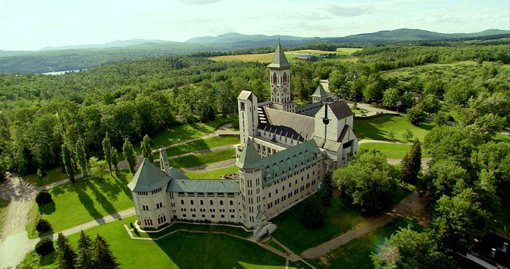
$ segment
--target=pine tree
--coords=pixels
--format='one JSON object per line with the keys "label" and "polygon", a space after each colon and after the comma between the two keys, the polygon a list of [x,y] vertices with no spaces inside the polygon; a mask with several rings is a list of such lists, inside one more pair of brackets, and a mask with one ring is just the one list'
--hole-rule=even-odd
{"label": "pine tree", "polygon": [[415,183],[414,179],[414,175],[411,161],[408,152],[406,152],[401,162],[401,178],[402,182],[410,183],[411,184]]}
{"label": "pine tree", "polygon": [[111,159],[111,163],[115,170],[115,172],[118,172],[118,153],[117,149],[113,147],[112,150]]}
{"label": "pine tree", "polygon": [[136,157],[135,152],[133,146],[129,141],[127,138],[126,138],[123,145],[123,153],[126,161],[128,162],[129,166],[130,172],[134,174],[135,172],[136,161]]}
{"label": "pine tree", "polygon": [[152,150],[150,144],[150,139],[148,135],[146,134],[143,138],[141,145],[142,153],[143,157],[149,159],[151,163],[153,161]]}
{"label": "pine tree", "polygon": [[109,246],[105,240],[98,234],[95,241],[95,268],[102,269],[114,269],[119,268],[120,263],[117,263],[115,258],[111,252],[109,248]]}
{"label": "pine tree", "polygon": [[322,184],[321,194],[322,198],[322,202],[324,206],[329,207],[331,204],[332,195],[331,178],[331,172],[329,171],[328,170],[325,174]]}
{"label": "pine tree", "polygon": [[78,250],[79,254],[77,262],[77,267],[81,269],[94,269],[95,267],[93,257],[93,249],[92,240],[82,231],[81,231],[79,240],[78,241]]}
{"label": "pine tree", "polygon": [[78,163],[82,171],[83,178],[88,176],[87,170],[88,166],[88,160],[87,158],[85,149],[85,145],[82,139],[81,138],[77,140],[75,147],[75,154],[77,158]]}
{"label": "pine tree", "polygon": [[58,246],[57,258],[58,260],[59,268],[64,269],[72,269],[76,268],[76,260],[77,256],[69,244],[67,238],[61,233],[59,233],[57,242]]}
{"label": "pine tree", "polygon": [[74,182],[74,171],[72,167],[72,162],[71,153],[67,145],[66,144],[62,144],[62,159],[65,171],[69,178],[70,178],[71,182]]}
{"label": "pine tree", "polygon": [[105,161],[107,162],[110,173],[112,173],[112,162],[111,164],[112,156],[112,147],[113,149],[111,142],[109,138],[108,132],[107,131],[104,140],[103,138],[102,144],[103,148],[104,156]]}
{"label": "pine tree", "polygon": [[421,143],[416,139],[409,153],[406,153],[402,161],[402,166],[401,171],[402,177],[402,181],[412,184],[416,184],[419,172],[421,168]]}

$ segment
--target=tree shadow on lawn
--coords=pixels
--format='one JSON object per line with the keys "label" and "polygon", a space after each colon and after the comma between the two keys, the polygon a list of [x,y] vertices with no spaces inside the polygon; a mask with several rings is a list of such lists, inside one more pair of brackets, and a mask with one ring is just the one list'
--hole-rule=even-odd
{"label": "tree shadow on lawn", "polygon": [[285,263],[285,259],[262,248],[253,243],[223,235],[208,233],[199,233],[178,232],[159,240],[154,241],[176,265],[180,268],[246,268],[244,264],[248,264],[268,266],[283,266]]}
{"label": "tree shadow on lawn", "polygon": [[370,122],[370,119],[361,119],[356,121],[354,124],[354,131],[357,137],[360,139],[366,138],[375,140],[379,140],[390,141],[386,136],[388,132],[378,128],[373,125],[374,124]]}
{"label": "tree shadow on lawn", "polygon": [[[116,200],[118,199],[118,195],[121,193],[122,189],[121,184],[127,185],[127,182],[122,182],[125,181],[125,175],[121,174],[117,175],[117,177],[113,174],[111,175],[113,179],[94,179],[94,184],[92,185],[97,185],[100,189],[102,193],[103,193],[111,200]],[[120,177],[123,177],[124,180],[120,180],[116,178],[120,176]]]}
{"label": "tree shadow on lawn", "polygon": [[90,182],[87,182],[87,187],[91,189],[92,190],[98,204],[100,204],[106,212],[106,213],[111,214],[115,213],[118,211],[117,210],[113,205],[98,189],[95,185]]}
{"label": "tree shadow on lawn", "polygon": [[77,187],[76,192],[78,194],[78,198],[83,206],[88,212],[90,216],[94,219],[101,218],[102,214],[94,207],[94,202],[86,192],[82,188],[78,188]]}
{"label": "tree shadow on lawn", "polygon": [[167,151],[168,156],[174,156],[194,151],[208,149],[208,145],[203,141],[205,140],[196,140],[196,141],[189,143],[169,148]]}
{"label": "tree shadow on lawn", "polygon": [[38,206],[39,213],[42,215],[49,215],[56,211],[56,205],[54,201],[50,201],[52,202],[46,204],[42,206]]}
{"label": "tree shadow on lawn", "polygon": [[172,166],[178,168],[185,168],[206,165],[207,163],[201,160],[197,157],[193,155],[190,155],[183,157],[169,160],[170,166]]}

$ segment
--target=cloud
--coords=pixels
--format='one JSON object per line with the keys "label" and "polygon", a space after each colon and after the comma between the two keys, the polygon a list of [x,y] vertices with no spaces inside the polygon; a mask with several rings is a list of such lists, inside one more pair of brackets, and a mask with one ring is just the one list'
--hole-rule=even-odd
{"label": "cloud", "polygon": [[221,2],[223,0],[178,0],[179,2],[190,5],[205,5],[215,3]]}
{"label": "cloud", "polygon": [[351,7],[335,6],[331,6],[328,10],[330,14],[340,17],[353,17],[360,16],[371,11],[373,9],[370,7]]}

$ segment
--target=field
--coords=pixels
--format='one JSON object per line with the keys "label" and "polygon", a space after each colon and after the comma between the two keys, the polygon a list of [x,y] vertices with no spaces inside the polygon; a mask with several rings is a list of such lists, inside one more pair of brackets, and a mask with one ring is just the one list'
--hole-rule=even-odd
{"label": "field", "polygon": [[394,140],[405,142],[402,136],[407,129],[411,131],[414,135],[413,139],[417,138],[423,142],[424,137],[433,127],[433,123],[423,123],[419,126],[412,125],[405,117],[397,115],[385,115],[369,119],[355,119],[354,126],[354,132],[359,139],[367,139],[391,141],[389,133],[394,132]]}
{"label": "field", "polygon": [[212,152],[208,152],[199,154],[190,155],[169,160],[169,165],[178,168],[186,168],[199,166],[228,160],[235,159],[235,149],[233,148]]}
{"label": "field", "polygon": [[45,185],[62,180],[67,178],[67,175],[63,172],[61,167],[56,167],[52,169],[44,172],[46,172],[46,174],[41,181],[38,176],[35,174],[31,174],[26,176],[22,176],[23,180],[27,181],[32,184],[36,186],[41,186]]}
{"label": "field", "polygon": [[69,183],[55,187],[49,190],[53,198],[54,203],[48,204],[39,209],[35,202],[30,216],[31,220],[26,228],[30,238],[34,238],[39,235],[35,229],[36,220],[43,214],[45,219],[51,223],[53,229],[53,233],[67,229],[128,208],[133,207],[130,190],[126,187],[131,178],[131,174],[119,173],[117,177],[113,177],[108,174],[103,179],[96,177],[81,179],[77,180],[76,183]]}
{"label": "field", "polygon": [[[412,145],[410,144],[400,144],[378,143],[364,143],[359,145],[360,150],[361,149],[374,149],[378,150],[382,153],[388,158],[397,159],[401,159],[404,157],[405,153],[410,151]],[[427,153],[422,150],[422,157],[430,157]]]}
{"label": "field", "polygon": [[[123,226],[123,221],[116,221],[89,229],[84,232],[94,238],[98,233],[105,238],[118,262],[121,263],[121,268],[275,268],[283,268],[286,264],[284,259],[250,242],[233,238],[228,236],[209,233],[199,234],[179,232],[157,241],[151,241],[131,240]],[[53,254],[43,260],[44,268],[56,268],[57,265]],[[72,247],[76,246],[79,234],[74,234],[68,237]],[[37,256],[33,257],[29,255],[26,260],[36,260],[32,263],[39,263]]]}
{"label": "field", "polygon": [[233,145],[241,143],[238,136],[216,136],[218,137],[213,137],[199,140],[169,148],[168,147],[167,152],[168,156],[174,156],[195,151],[208,149],[220,146],[229,145]]}
{"label": "field", "polygon": [[197,172],[189,172],[183,173],[191,179],[220,179],[221,176],[226,174],[229,173],[234,173],[238,172],[238,167],[234,165],[229,167],[212,170]]}
{"label": "field", "polygon": [[[320,54],[333,53],[337,54],[337,57],[345,59],[349,59],[352,54],[362,48],[337,48],[336,52],[329,51],[313,50],[306,50],[286,51],[285,54],[289,61],[293,61],[297,60],[298,54],[312,54],[318,57]],[[254,54],[231,55],[211,57],[210,59],[217,61],[253,61],[266,63],[271,61],[274,54],[274,52],[270,52],[272,53]]]}
{"label": "field", "polygon": [[[340,247],[331,251],[326,255],[327,265],[326,265],[316,260],[311,261],[319,268],[327,267],[330,268],[373,268],[373,264],[370,257],[371,254],[376,252],[378,246],[384,242],[385,238],[388,238],[392,234],[401,228],[406,227],[410,222],[409,220],[402,218],[397,218],[389,224],[375,230],[362,237],[355,239]],[[419,229],[421,228],[414,224],[413,228]]]}

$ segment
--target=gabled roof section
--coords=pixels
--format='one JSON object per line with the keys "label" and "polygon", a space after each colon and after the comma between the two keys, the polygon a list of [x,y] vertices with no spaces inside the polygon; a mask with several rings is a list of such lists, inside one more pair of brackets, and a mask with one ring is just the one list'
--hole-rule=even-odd
{"label": "gabled roof section", "polygon": [[169,183],[170,179],[164,172],[155,166],[148,160],[145,158],[137,171],[128,185],[129,189],[134,192],[146,192],[154,190],[159,188],[164,187]]}
{"label": "gabled roof section", "polygon": [[199,192],[204,193],[236,193],[240,192],[240,188],[238,180],[225,180],[197,179],[187,180],[172,180],[166,192],[174,192],[195,193]]}
{"label": "gabled roof section", "polygon": [[316,90],[312,96],[315,97],[325,98],[328,97],[328,94],[320,83]]}
{"label": "gabled roof section", "polygon": [[278,40],[277,47],[272,59],[272,62],[267,66],[270,68],[290,68],[290,65],[285,55],[282,47],[281,46],[279,38]]}
{"label": "gabled roof section", "polygon": [[251,100],[252,98],[252,93],[253,92],[244,90],[239,94],[238,99],[243,100]]}
{"label": "gabled roof section", "polygon": [[247,142],[236,163],[236,164],[239,168],[246,169],[251,169],[260,167],[260,161],[261,159],[253,143],[250,139],[247,139]]}
{"label": "gabled roof section", "polygon": [[267,130],[273,133],[277,133],[290,138],[298,137],[300,141],[308,140],[312,139],[314,135],[315,125],[315,119],[309,116],[293,113],[267,107],[263,107],[264,112],[267,118],[268,123],[264,125],[265,124],[259,124],[259,128],[262,129]]}
{"label": "gabled roof section", "polygon": [[339,100],[328,104],[328,105],[331,109],[335,115],[337,119],[340,119],[345,118],[349,116],[352,116],[353,114],[347,103],[343,100]]}
{"label": "gabled roof section", "polygon": [[177,169],[173,167],[172,166],[169,170],[170,177],[173,179],[189,179],[188,177],[183,174]]}

